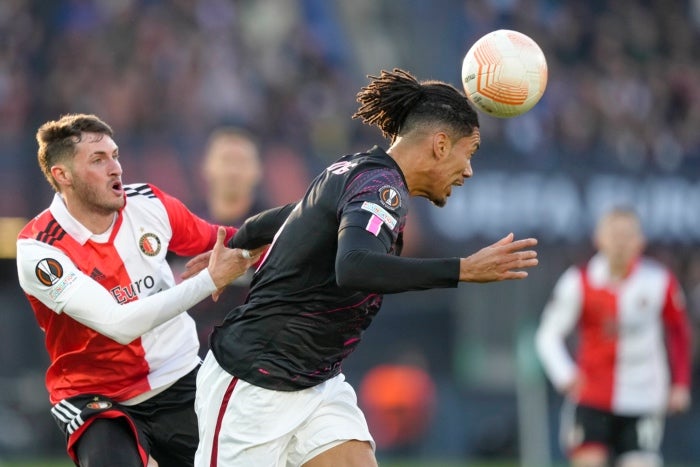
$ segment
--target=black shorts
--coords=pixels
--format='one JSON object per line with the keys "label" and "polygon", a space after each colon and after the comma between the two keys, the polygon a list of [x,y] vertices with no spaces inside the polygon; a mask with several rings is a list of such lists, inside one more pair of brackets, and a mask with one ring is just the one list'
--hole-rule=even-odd
{"label": "black shorts", "polygon": [[[165,391],[137,405],[127,407],[101,395],[82,395],[62,400],[51,409],[52,415],[66,436],[67,452],[76,464],[80,465],[80,460],[102,458],[109,460],[112,465],[137,466],[146,466],[149,454],[162,466],[192,466],[198,442],[198,430],[194,402],[198,366]],[[119,456],[119,462],[115,462],[115,456]]]}
{"label": "black shorts", "polygon": [[613,459],[628,452],[645,452],[658,454],[663,436],[664,424],[664,417],[660,414],[654,414],[638,416],[624,416],[582,405],[574,405],[566,402],[562,409],[561,428],[561,440],[564,451],[569,455],[584,447],[599,446],[607,450]]}

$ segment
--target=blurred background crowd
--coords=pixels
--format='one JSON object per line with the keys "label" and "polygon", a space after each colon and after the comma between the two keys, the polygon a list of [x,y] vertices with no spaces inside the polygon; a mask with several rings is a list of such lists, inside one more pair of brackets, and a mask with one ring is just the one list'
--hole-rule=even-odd
{"label": "blurred background crowd", "polygon": [[[478,457],[516,457],[524,451],[522,424],[542,433],[546,452],[532,455],[559,457],[554,430],[559,401],[544,380],[531,352],[530,334],[558,274],[573,261],[584,260],[591,252],[589,239],[592,222],[605,206],[623,201],[639,209],[651,242],[649,251],[678,273],[688,297],[691,319],[700,324],[700,14],[699,0],[54,0],[3,0],[0,4],[0,219],[2,261],[0,291],[4,324],[0,328],[0,457],[61,452],[42,382],[45,358],[41,335],[17,285],[12,249],[18,224],[47,207],[52,193],[37,167],[35,133],[40,124],[69,112],[96,113],[114,128],[127,183],[150,181],[183,200],[197,214],[210,218],[202,167],[208,139],[213,130],[229,125],[246,130],[258,144],[261,175],[254,186],[257,210],[300,198],[313,175],[341,155],[385,143],[378,132],[352,119],[357,90],[382,69],[405,68],[421,79],[440,79],[460,87],[461,60],[472,43],[487,32],[501,28],[521,30],[539,42],[549,62],[549,83],[542,101],[528,114],[508,121],[482,116],[482,147],[474,161],[475,178],[453,194],[447,208],[439,210],[413,200],[406,241],[406,255],[462,255],[510,232],[540,237],[541,267],[524,282],[388,297],[385,307],[367,334],[365,344],[347,361],[346,372],[367,404],[405,404],[414,408],[410,425],[422,428],[393,435],[390,421],[374,420],[382,453],[413,456]],[[671,458],[700,465],[700,432],[689,428],[700,423],[700,408],[669,422],[665,452]],[[389,381],[414,381],[415,394],[369,391],[383,365],[424,369],[424,374],[384,372]]]}

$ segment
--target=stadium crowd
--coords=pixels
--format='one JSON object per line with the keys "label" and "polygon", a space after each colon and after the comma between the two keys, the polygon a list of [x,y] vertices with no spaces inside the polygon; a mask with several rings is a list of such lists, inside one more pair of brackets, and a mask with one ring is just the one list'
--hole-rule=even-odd
{"label": "stadium crowd", "polygon": [[[325,2],[321,0],[199,0],[193,1],[9,0],[0,7],[0,102],[3,186],[21,191],[35,176],[31,159],[36,122],[69,111],[99,111],[121,136],[123,156],[148,162],[144,176],[164,180],[186,202],[201,202],[202,190],[188,174],[195,165],[207,131],[222,122],[242,124],[262,136],[266,166],[299,165],[313,170],[346,146],[361,148],[377,137],[350,119],[355,88],[382,68],[405,67],[420,75],[459,84],[460,60],[472,42],[486,32],[502,27],[521,30],[537,40],[547,55],[550,75],[546,96],[530,114],[508,122],[483,118],[485,150],[502,140],[501,154],[525,155],[529,164],[556,165],[571,154],[580,163],[636,170],[647,168],[674,171],[687,164],[697,165],[700,141],[700,62],[699,58],[700,8],[698,1],[628,0],[565,1],[529,0],[511,1],[405,0],[399,10],[392,10],[392,1]],[[35,191],[35,196],[3,202],[2,213],[24,215],[43,203],[46,193]],[[276,193],[274,170],[269,170],[265,190],[272,204],[297,193]],[[430,24],[440,33],[415,36],[414,31]]]}

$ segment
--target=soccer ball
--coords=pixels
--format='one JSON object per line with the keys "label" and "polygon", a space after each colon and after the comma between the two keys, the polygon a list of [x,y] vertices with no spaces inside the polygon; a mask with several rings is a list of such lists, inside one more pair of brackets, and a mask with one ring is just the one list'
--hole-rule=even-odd
{"label": "soccer ball", "polygon": [[545,56],[536,42],[526,35],[516,31],[503,29],[488,33],[475,42],[464,57],[461,76],[465,92],[469,100],[480,110],[494,117],[509,118],[520,115],[530,110],[541,98],[546,88],[548,72]]}

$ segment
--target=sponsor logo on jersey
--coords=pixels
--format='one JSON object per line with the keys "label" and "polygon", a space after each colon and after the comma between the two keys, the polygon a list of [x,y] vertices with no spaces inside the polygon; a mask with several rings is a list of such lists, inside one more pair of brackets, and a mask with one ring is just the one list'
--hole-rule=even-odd
{"label": "sponsor logo on jersey", "polygon": [[138,279],[126,286],[118,286],[110,289],[110,292],[118,303],[121,304],[126,303],[131,301],[147,290],[155,288],[155,280],[153,276],[148,275],[141,279]]}
{"label": "sponsor logo on jersey", "polygon": [[106,279],[106,277],[99,269],[95,267],[90,274],[90,276],[93,280],[97,281],[101,281]]}
{"label": "sponsor logo on jersey", "polygon": [[35,272],[36,276],[41,283],[46,286],[51,286],[57,283],[63,275],[63,267],[58,261],[52,258],[44,258],[38,262],[35,268]]}
{"label": "sponsor logo on jersey", "polygon": [[386,185],[379,189],[379,196],[381,203],[391,209],[396,209],[401,206],[401,198],[398,190],[392,186]]}
{"label": "sponsor logo on jersey", "polygon": [[144,233],[139,240],[139,246],[142,252],[148,256],[156,256],[160,252],[161,248],[161,241],[155,234],[151,233]]}
{"label": "sponsor logo on jersey", "polygon": [[53,300],[57,300],[63,292],[69,288],[69,286],[75,282],[78,276],[75,272],[70,272],[56,283],[50,290],[49,295]]}
{"label": "sponsor logo on jersey", "polygon": [[374,203],[365,201],[360,208],[373,214],[381,220],[385,224],[392,230],[397,224],[397,220],[388,212],[380,206]]}
{"label": "sponsor logo on jersey", "polygon": [[328,171],[336,175],[341,175],[349,171],[358,165],[357,162],[344,161],[340,161],[333,164],[326,169]]}

